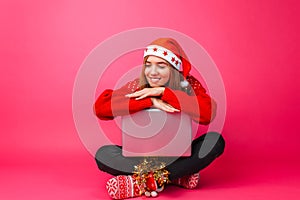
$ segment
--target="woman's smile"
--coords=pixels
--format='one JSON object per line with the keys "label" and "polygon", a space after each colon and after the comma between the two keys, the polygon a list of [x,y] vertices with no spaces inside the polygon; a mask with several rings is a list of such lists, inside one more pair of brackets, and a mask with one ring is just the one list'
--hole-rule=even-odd
{"label": "woman's smile", "polygon": [[149,77],[150,82],[154,83],[158,83],[161,79],[162,78],[156,77]]}

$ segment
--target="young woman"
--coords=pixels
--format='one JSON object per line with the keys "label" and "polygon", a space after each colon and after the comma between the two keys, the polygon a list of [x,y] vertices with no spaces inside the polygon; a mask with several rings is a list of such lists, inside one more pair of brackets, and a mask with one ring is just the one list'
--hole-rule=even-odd
{"label": "young woman", "polygon": [[[134,80],[128,83],[119,89],[115,90],[107,89],[99,96],[95,103],[94,108],[95,113],[101,120],[110,120],[117,116],[121,116],[131,114],[149,108],[156,108],[166,112],[183,112],[189,115],[192,119],[200,124],[207,125],[214,117],[216,113],[216,103],[207,93],[198,80],[189,74],[191,69],[191,65],[182,48],[173,38],[159,38],[151,43],[144,51],[144,61],[140,78]],[[138,196],[145,194],[149,196],[149,177],[153,179],[153,174],[147,174],[146,179],[142,181],[141,177],[137,176],[133,173],[136,170],[137,166],[146,165],[140,158],[126,157],[122,156],[122,147],[114,145],[108,145],[100,148],[97,152],[95,157],[99,169],[116,176],[110,179],[107,183],[107,189],[110,196],[115,199],[121,199]],[[167,171],[164,175],[159,177],[167,182],[181,186],[185,188],[192,189],[197,186],[199,178],[199,171],[208,166],[212,161],[223,153],[225,145],[224,139],[219,133],[209,132],[193,140],[192,145],[192,153],[190,157],[180,157],[172,162],[166,162],[167,164],[162,170]],[[161,160],[167,161],[169,158],[161,158]],[[155,183],[157,187],[157,178]]]}

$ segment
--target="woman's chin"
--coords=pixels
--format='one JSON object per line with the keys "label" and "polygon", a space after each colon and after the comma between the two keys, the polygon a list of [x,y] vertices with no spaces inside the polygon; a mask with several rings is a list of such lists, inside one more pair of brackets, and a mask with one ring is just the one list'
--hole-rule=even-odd
{"label": "woman's chin", "polygon": [[150,83],[150,85],[149,83],[150,87],[154,88],[155,87],[161,87],[163,86],[159,84],[155,84],[151,83],[153,84]]}

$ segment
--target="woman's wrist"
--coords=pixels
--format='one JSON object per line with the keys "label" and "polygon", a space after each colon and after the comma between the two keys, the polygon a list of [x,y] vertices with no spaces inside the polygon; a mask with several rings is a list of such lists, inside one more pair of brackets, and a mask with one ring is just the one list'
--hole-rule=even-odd
{"label": "woman's wrist", "polygon": [[165,87],[160,87],[160,96],[163,96],[165,89]]}

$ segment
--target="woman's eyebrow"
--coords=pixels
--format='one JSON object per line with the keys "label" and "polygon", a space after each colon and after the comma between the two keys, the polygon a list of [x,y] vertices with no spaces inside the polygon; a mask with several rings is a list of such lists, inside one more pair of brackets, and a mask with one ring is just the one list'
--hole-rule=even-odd
{"label": "woman's eyebrow", "polygon": [[165,62],[159,62],[156,64],[164,64],[169,65]]}
{"label": "woman's eyebrow", "polygon": [[[154,62],[154,63],[159,64],[163,64],[168,65],[168,63],[166,62],[161,61],[163,62]],[[146,63],[153,63],[151,61],[146,61]]]}

